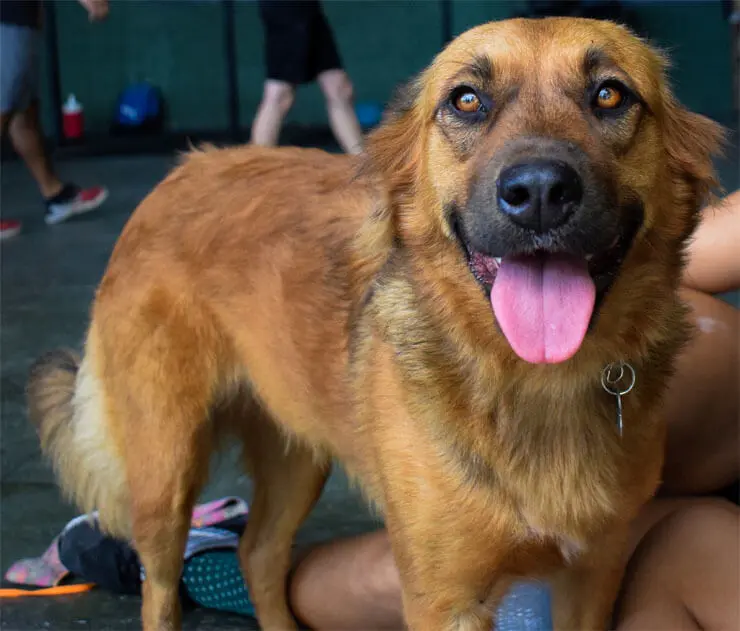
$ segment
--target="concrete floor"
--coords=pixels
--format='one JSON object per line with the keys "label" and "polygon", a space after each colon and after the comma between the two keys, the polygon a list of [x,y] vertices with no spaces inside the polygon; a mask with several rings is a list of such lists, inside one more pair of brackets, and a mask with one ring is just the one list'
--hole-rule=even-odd
{"label": "concrete floor", "polygon": [[[2,215],[19,218],[24,221],[24,235],[1,245],[1,357],[2,365],[0,474],[1,480],[0,568],[3,572],[18,558],[39,555],[76,511],[61,500],[48,466],[41,460],[36,436],[26,419],[24,409],[24,388],[28,369],[36,356],[58,346],[79,347],[86,327],[89,304],[118,234],[140,200],[165,174],[172,163],[168,157],[88,159],[60,164],[63,177],[86,185],[103,183],[110,187],[112,196],[100,212],[54,227],[45,227],[42,218],[43,208],[25,168],[17,162],[2,165]],[[10,630],[52,629],[57,630],[139,629],[139,599],[96,592],[81,595],[49,599],[33,598],[2,602],[0,628]],[[301,532],[300,541],[311,542],[378,527],[355,492],[350,491],[342,474],[334,474],[323,497]],[[231,494],[250,497],[250,486],[233,453],[227,453],[215,468],[205,499]],[[237,629],[256,629],[247,618],[193,610],[184,617],[186,630]],[[723,183],[729,191],[739,186],[736,147],[721,165]],[[173,221],[178,210],[173,208]]]}

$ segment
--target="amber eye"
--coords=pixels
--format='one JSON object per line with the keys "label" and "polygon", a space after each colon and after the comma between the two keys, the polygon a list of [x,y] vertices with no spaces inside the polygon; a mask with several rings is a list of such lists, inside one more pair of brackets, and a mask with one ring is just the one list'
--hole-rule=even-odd
{"label": "amber eye", "polygon": [[459,111],[465,113],[472,113],[480,111],[483,106],[477,94],[471,90],[464,90],[454,96],[453,103],[454,107]]}
{"label": "amber eye", "polygon": [[617,86],[603,86],[598,91],[595,102],[596,107],[606,110],[612,110],[618,108],[625,101],[625,95]]}

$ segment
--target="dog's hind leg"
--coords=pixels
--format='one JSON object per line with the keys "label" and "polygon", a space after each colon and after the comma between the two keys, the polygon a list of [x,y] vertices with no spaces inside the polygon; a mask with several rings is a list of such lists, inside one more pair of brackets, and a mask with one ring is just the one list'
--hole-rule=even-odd
{"label": "dog's hind leg", "polygon": [[108,391],[113,393],[111,409],[118,415],[125,447],[123,451],[131,508],[131,529],[133,541],[144,570],[142,617],[144,631],[174,631],[180,628],[179,584],[183,562],[183,556],[194,505],[208,474],[208,466],[214,439],[213,420],[210,413],[215,371],[192,354],[165,331],[159,331],[156,344],[144,344],[137,349],[137,358],[129,370],[124,372],[119,364],[115,372],[116,377]]}
{"label": "dog's hind leg", "polygon": [[255,406],[257,410],[250,418],[245,435],[245,461],[254,482],[254,494],[248,524],[240,544],[240,560],[261,626],[266,631],[295,629],[296,625],[287,603],[287,579],[290,569],[293,539],[300,525],[319,498],[330,469],[330,459],[294,439],[290,439],[275,426],[264,411]]}
{"label": "dog's hind leg", "polygon": [[169,406],[162,401],[156,408],[142,409],[136,432],[128,435],[127,462],[132,508],[132,529],[134,544],[143,565],[145,576],[143,587],[142,622],[145,631],[173,631],[180,628],[180,608],[178,590],[183,561],[183,556],[193,508],[201,487],[207,476],[210,451],[210,438],[205,417],[193,415],[186,405],[179,405],[173,400]]}
{"label": "dog's hind leg", "polygon": [[132,529],[134,544],[144,568],[142,619],[144,631],[173,631],[180,628],[180,609],[178,588],[183,562],[183,556],[193,508],[202,484],[207,477],[210,448],[209,437],[203,435],[202,419],[188,418],[183,408],[161,406],[156,414],[148,413],[139,424],[138,435],[130,438],[127,460],[132,507]]}

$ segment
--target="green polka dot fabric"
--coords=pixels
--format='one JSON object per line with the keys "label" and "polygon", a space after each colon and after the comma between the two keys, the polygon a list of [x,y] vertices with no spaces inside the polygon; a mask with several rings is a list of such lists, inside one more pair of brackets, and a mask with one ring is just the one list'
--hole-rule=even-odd
{"label": "green polka dot fabric", "polygon": [[250,616],[255,616],[254,607],[250,601],[246,585],[243,579],[237,556],[233,550],[215,550],[192,557],[186,562],[182,577],[182,581],[189,597],[200,606]]}
{"label": "green polka dot fabric", "polygon": [[[237,555],[233,549],[218,549],[197,554],[186,561],[182,581],[189,597],[197,604],[203,607],[254,617],[255,612],[242,577]],[[502,603],[498,611],[495,631],[552,631],[552,626],[550,596],[548,586],[537,583],[519,583],[513,587]]]}

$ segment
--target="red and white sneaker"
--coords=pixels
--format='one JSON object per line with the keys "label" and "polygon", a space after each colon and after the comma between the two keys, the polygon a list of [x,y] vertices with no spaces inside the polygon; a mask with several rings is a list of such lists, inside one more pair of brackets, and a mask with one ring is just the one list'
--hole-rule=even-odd
{"label": "red and white sneaker", "polygon": [[8,239],[18,235],[21,230],[21,222],[17,220],[11,219],[4,220],[0,220],[0,241]]}
{"label": "red and white sneaker", "polygon": [[61,223],[74,216],[86,213],[96,209],[107,199],[109,193],[105,187],[94,187],[86,189],[81,189],[74,185],[67,183],[60,193],[50,199],[46,199],[47,209],[45,217],[45,222],[50,225]]}

